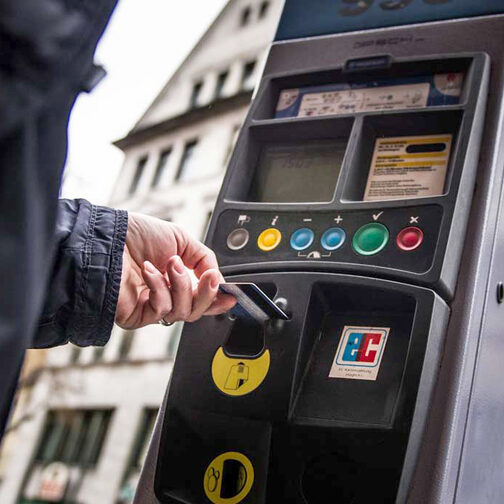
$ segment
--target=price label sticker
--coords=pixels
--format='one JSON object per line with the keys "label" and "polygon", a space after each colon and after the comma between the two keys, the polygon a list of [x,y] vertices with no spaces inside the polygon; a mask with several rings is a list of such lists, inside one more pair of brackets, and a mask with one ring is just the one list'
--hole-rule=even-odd
{"label": "price label sticker", "polygon": [[378,138],[376,141],[363,200],[368,201],[379,201],[397,199],[405,199],[443,195],[452,142],[452,134],[443,134],[441,135],[409,136]]}

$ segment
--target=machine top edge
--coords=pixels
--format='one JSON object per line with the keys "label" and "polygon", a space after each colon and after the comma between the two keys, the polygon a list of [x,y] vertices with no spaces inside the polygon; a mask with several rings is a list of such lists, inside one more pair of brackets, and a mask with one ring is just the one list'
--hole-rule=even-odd
{"label": "machine top edge", "polygon": [[483,2],[474,2],[470,0],[392,0],[382,1],[366,0],[358,2],[350,2],[342,0],[286,0],[274,41],[284,41],[294,39],[381,28],[488,15],[504,13],[504,6],[501,0],[487,0]]}

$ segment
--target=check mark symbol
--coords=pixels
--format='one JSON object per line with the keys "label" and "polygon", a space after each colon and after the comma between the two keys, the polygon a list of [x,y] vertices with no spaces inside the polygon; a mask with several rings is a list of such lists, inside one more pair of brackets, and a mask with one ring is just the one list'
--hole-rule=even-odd
{"label": "check mark symbol", "polygon": [[383,211],[380,212],[376,214],[373,214],[372,217],[374,221],[377,221],[379,218],[383,213]]}

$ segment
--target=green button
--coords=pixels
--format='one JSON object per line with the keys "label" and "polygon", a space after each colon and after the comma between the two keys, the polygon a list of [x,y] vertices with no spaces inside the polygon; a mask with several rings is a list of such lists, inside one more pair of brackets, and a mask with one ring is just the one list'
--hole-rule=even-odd
{"label": "green button", "polygon": [[389,239],[389,231],[383,224],[377,223],[369,223],[358,229],[353,238],[353,247],[356,252],[362,255],[372,255],[381,251],[386,245]]}

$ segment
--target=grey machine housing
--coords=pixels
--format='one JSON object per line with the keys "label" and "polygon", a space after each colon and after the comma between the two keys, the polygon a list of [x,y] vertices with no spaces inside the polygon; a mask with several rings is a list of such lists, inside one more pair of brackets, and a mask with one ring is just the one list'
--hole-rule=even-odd
{"label": "grey machine housing", "polygon": [[[216,395],[209,383],[199,391],[185,371],[188,367],[208,375],[208,357],[222,343],[226,320],[210,319],[185,326],[172,380],[160,412],[134,502],[145,504],[161,502],[197,502],[197,488],[184,500],[171,500],[177,481],[164,485],[166,464],[176,467],[180,461],[170,456],[170,410],[193,411],[196,399],[208,416],[242,418],[261,423],[261,447],[267,446],[275,422],[297,425],[308,424],[324,433],[331,429],[349,429],[337,402],[322,422],[313,421],[309,408],[317,408],[317,401],[310,402],[310,375],[311,349],[322,337],[309,329],[321,320],[317,305],[331,309],[339,303],[351,311],[338,296],[339,289],[357,289],[353,302],[367,313],[391,314],[395,302],[408,321],[410,343],[419,340],[418,354],[406,352],[402,362],[403,377],[394,382],[397,392],[394,410],[381,427],[388,432],[407,427],[399,473],[393,491],[395,503],[494,503],[504,500],[504,426],[502,331],[498,321],[503,309],[497,297],[497,286],[504,276],[502,261],[504,233],[501,209],[504,160],[502,126],[504,15],[494,15],[276,42],[271,46],[262,79],[229,165],[208,232],[207,244],[215,249],[223,271],[228,278],[274,286],[270,293],[287,298],[293,320],[269,336],[268,347],[289,359],[274,375],[280,385],[270,389],[267,381],[257,394],[237,403]],[[271,115],[280,87],[347,78],[348,61],[380,57],[387,66],[373,71],[394,74],[414,68],[464,70],[467,79],[459,105],[416,110],[355,114],[348,116],[274,120]],[[259,228],[251,229],[250,247],[271,216],[279,216],[287,237],[297,218],[311,214],[314,224],[339,212],[351,225],[349,233],[381,210],[391,229],[405,224],[410,212],[423,213],[432,243],[416,261],[399,257],[393,248],[381,257],[360,258],[348,247],[346,254],[313,260],[293,256],[285,247],[269,255],[248,247],[236,254],[226,248],[226,239],[239,213],[248,213]],[[322,204],[268,204],[246,201],[260,145],[269,139],[323,138],[327,136],[348,138],[348,146],[333,200]],[[370,142],[379,135],[424,134],[451,131],[456,139],[445,192],[438,197],[375,203],[358,201],[370,156]],[[268,455],[263,448],[259,487],[244,502],[280,502],[282,488],[289,492],[289,477],[272,495],[267,491]],[[378,421],[368,423],[361,418],[350,429],[372,433]],[[314,502],[301,493],[284,498],[283,502]],[[363,301],[363,285],[381,294]],[[272,454],[273,466],[282,454]],[[194,414],[195,429],[201,420]]]}

